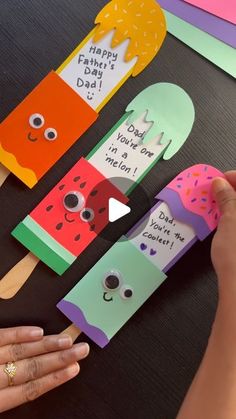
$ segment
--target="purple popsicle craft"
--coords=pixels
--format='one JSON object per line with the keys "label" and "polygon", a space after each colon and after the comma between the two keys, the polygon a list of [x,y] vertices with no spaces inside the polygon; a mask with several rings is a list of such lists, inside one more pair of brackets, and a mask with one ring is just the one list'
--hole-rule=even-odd
{"label": "purple popsicle craft", "polygon": [[74,323],[66,331],[75,339],[82,331],[101,347],[106,346],[112,338],[129,319],[164,281],[168,270],[199,240],[204,240],[217,226],[220,217],[220,213],[211,191],[212,180],[216,177],[225,177],[219,170],[209,165],[199,164],[186,169],[164,188],[155,198],[159,200],[149,214],[149,212],[135,225],[133,229],[112,246],[108,251],[96,264],[59,303],[58,308]]}

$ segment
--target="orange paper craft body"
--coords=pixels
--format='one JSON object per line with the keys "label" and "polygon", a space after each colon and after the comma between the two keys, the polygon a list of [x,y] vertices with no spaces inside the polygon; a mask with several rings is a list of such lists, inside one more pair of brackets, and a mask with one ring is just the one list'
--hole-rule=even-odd
{"label": "orange paper craft body", "polygon": [[50,72],[42,81],[25,99],[0,125],[0,162],[23,181],[26,185],[32,188],[40,179],[91,125],[96,120],[98,116],[97,112],[93,109],[54,72]]}

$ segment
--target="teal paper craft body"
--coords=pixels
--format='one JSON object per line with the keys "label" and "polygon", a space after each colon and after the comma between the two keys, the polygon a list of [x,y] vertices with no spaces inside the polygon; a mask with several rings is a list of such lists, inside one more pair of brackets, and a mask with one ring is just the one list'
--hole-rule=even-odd
{"label": "teal paper craft body", "polygon": [[[91,270],[87,273],[76,287],[58,304],[58,308],[62,310],[70,319],[74,324],[79,325],[80,328],[86,335],[91,337],[99,346],[104,347],[114,335],[162,283],[166,279],[166,275],[149,262],[129,241],[121,240],[115,244]],[[118,278],[119,282],[113,290],[104,287],[104,282],[108,276]],[[126,293],[133,292],[132,299],[125,296]]]}

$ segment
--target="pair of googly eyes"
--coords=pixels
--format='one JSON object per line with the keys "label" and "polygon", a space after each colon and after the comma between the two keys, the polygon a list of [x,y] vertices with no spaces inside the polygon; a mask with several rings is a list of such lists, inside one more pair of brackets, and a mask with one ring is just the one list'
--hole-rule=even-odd
{"label": "pair of googly eyes", "polygon": [[70,212],[75,213],[80,211],[80,217],[82,221],[89,222],[93,220],[94,216],[94,211],[90,208],[84,208],[85,204],[85,200],[84,195],[77,191],[69,191],[65,196],[63,200],[63,203],[66,210]]}
{"label": "pair of googly eyes", "polygon": [[133,290],[130,286],[123,283],[123,279],[121,274],[117,271],[112,270],[106,274],[103,280],[103,285],[106,290],[111,291],[115,291],[120,290],[120,294],[123,299],[128,299],[132,298],[133,294]]}
{"label": "pair of googly eyes", "polygon": [[[30,115],[29,122],[30,126],[35,129],[39,129],[43,127],[45,122],[44,118],[41,114],[37,113]],[[46,130],[45,128],[44,135],[45,139],[49,141],[55,141],[58,135],[56,129],[52,128],[47,128]]]}

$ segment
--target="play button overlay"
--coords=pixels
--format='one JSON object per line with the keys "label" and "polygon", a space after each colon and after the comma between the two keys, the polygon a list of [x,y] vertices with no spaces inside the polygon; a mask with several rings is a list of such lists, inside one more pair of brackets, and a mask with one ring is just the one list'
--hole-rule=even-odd
{"label": "play button overlay", "polygon": [[[123,177],[113,177],[108,180],[128,197],[128,202],[125,204],[119,201],[112,196],[105,203],[101,192],[101,207],[103,210],[100,215],[99,211],[94,211],[93,205],[94,199],[93,194],[90,194],[84,206],[91,211],[94,215],[89,223],[91,230],[98,221],[98,216],[106,217],[107,225],[100,233],[99,237],[113,244],[122,237],[124,241],[129,239],[125,236],[131,229],[148,211],[154,204],[155,200],[149,198],[144,188],[139,184]],[[103,180],[98,186],[98,191],[103,191],[107,186],[107,181]],[[147,217],[147,223],[150,221]],[[95,198],[99,198],[97,194]]]}
{"label": "play button overlay", "polygon": [[110,198],[109,201],[109,212],[108,210],[109,218],[109,222],[113,223],[118,220],[122,218],[131,212],[131,208],[128,206],[122,203],[114,198]]}

